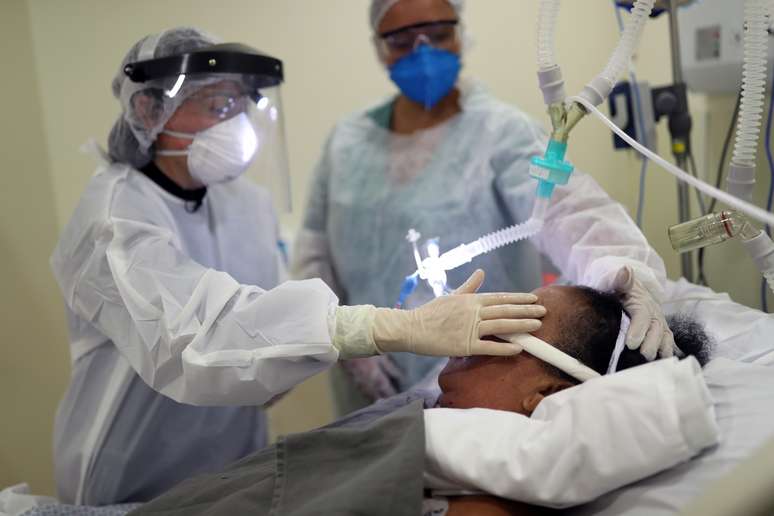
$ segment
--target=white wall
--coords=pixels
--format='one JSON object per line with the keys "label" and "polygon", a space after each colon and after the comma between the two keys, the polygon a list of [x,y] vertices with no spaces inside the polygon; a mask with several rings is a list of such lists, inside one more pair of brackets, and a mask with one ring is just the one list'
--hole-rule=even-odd
{"label": "white wall", "polygon": [[69,366],[63,310],[59,294],[48,267],[48,257],[55,244],[58,233],[53,190],[48,170],[47,143],[42,126],[37,82],[34,69],[27,7],[23,0],[3,0],[0,4],[0,48],[14,50],[4,52],[4,70],[0,84],[0,97],[6,100],[0,127],[0,279],[0,430],[0,488],[26,479],[40,492],[53,492],[50,463],[53,416],[57,401],[67,384]]}
{"label": "white wall", "polygon": [[[283,88],[296,211],[282,222],[291,231],[297,227],[303,208],[309,175],[329,128],[345,113],[370,104],[395,91],[375,59],[369,40],[366,0],[123,0],[3,0],[0,4],[1,33],[21,63],[3,87],[17,83],[11,115],[2,129],[15,138],[10,148],[18,157],[12,163],[0,155],[5,182],[21,169],[35,172],[40,184],[35,189],[21,183],[3,189],[4,201],[13,191],[16,211],[5,216],[2,237],[7,253],[28,253],[13,263],[12,276],[36,282],[35,294],[3,296],[13,319],[38,311],[40,299],[59,299],[43,262],[53,246],[51,232],[65,224],[94,168],[91,158],[78,153],[78,146],[92,135],[103,143],[120,108],[110,93],[110,82],[126,50],[143,35],[182,24],[199,26],[227,40],[243,41],[284,59],[288,81]],[[465,73],[483,80],[495,94],[547,122],[534,75],[536,0],[470,0],[466,20],[475,43],[465,59]],[[0,368],[19,360],[40,364],[35,375],[0,376],[0,393],[12,392],[31,415],[24,423],[37,429],[22,436],[23,424],[0,441],[0,483],[31,477],[31,467],[48,476],[48,434],[39,429],[49,423],[67,366],[66,345],[59,318],[45,312],[36,331],[51,332],[57,345],[45,350],[46,362],[40,363],[41,349],[31,347],[29,332],[23,324],[3,326],[7,342],[27,344],[4,345]],[[571,93],[579,90],[589,77],[604,66],[618,36],[613,12],[608,0],[563,2],[557,47]],[[633,213],[637,195],[639,161],[630,153],[613,153],[610,135],[596,120],[588,119],[578,127],[571,140],[571,158],[579,168],[591,173]],[[648,178],[644,231],[665,259],[671,278],[679,275],[679,260],[669,246],[665,229],[676,220],[676,191],[673,179],[653,167]],[[331,413],[324,376],[304,384],[273,409],[275,433],[299,430],[323,423]],[[731,244],[710,252],[708,274],[716,289],[729,291],[737,300],[757,306],[757,275],[739,248]],[[733,98],[691,98],[697,125],[694,142],[700,167],[707,162],[713,175]],[[640,78],[659,86],[671,81],[667,24],[664,16],[648,24],[636,62]],[[48,229],[29,232],[14,230],[19,210],[42,206],[35,221]],[[659,132],[661,155],[670,153],[663,122]],[[44,451],[28,460],[22,452],[34,446]],[[41,491],[49,488],[41,483],[35,486]],[[2,138],[3,151],[10,140]],[[31,291],[22,285],[18,292]]]}

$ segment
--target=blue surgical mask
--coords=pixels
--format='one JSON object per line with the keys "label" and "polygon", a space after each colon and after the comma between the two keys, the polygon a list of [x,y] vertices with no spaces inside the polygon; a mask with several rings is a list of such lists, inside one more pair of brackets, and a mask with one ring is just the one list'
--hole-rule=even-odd
{"label": "blue surgical mask", "polygon": [[454,53],[422,44],[413,51],[393,64],[390,68],[390,78],[398,87],[402,93],[410,99],[421,104],[427,109],[431,109],[452,90],[457,80],[461,65],[459,56]]}

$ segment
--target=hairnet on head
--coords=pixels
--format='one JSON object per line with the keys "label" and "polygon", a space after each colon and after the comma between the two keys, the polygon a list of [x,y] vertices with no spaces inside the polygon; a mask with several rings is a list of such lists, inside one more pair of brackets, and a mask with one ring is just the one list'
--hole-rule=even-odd
{"label": "hairnet on head", "polygon": [[[372,30],[376,33],[379,25],[386,14],[399,0],[371,0],[369,17]],[[458,17],[460,16],[463,9],[465,1],[463,0],[446,0],[454,9]]]}
{"label": "hairnet on head", "polygon": [[[213,79],[187,80],[174,97],[164,95],[173,85],[175,78],[137,83],[131,81],[124,72],[125,65],[138,61],[184,54],[219,43],[218,40],[198,29],[189,27],[180,27],[165,31],[159,34],[147,36],[134,44],[122,61],[118,71],[112,82],[112,92],[121,104],[122,112],[111,130],[108,140],[109,157],[114,161],[127,163],[136,168],[143,167],[152,160],[152,146],[158,134],[183,101],[202,87],[214,81]],[[151,100],[153,108],[142,114],[137,109],[138,94],[144,95]]]}

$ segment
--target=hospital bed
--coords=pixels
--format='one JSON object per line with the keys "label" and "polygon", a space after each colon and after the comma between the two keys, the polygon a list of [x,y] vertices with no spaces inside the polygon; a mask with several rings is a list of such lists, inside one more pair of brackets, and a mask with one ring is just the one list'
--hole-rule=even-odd
{"label": "hospital bed", "polygon": [[[703,325],[716,342],[713,358],[768,366],[774,366],[774,315],[769,315],[733,302],[726,294],[718,294],[709,289],[681,280],[677,282],[669,282],[665,310],[667,314],[681,313],[690,315]],[[33,496],[18,487],[0,491],[0,516],[12,515],[37,516],[122,516],[138,505],[123,505],[107,507],[80,507],[58,504],[53,498]],[[722,478],[733,472],[733,465],[738,463],[741,473],[737,474],[737,480],[745,471],[757,466],[758,476],[756,480],[760,486],[774,485],[774,467],[760,467],[761,462],[766,463],[766,457],[756,456],[749,457],[730,457],[728,471],[707,483],[705,491],[716,482],[721,482],[721,486],[734,481]],[[770,450],[774,456],[774,406],[764,406],[759,409],[769,414],[772,444],[761,446],[761,451]],[[733,489],[724,494],[725,502],[735,493],[752,493],[763,497],[772,496],[769,489],[755,489],[747,484],[750,489],[745,490]],[[619,504],[626,499],[625,494],[611,493],[609,502],[605,503],[608,510],[615,509],[619,514]],[[581,507],[581,514],[606,514],[604,507],[598,511],[593,504],[584,511]],[[650,508],[630,507],[626,514],[647,514]],[[771,507],[771,500],[761,500],[757,507]],[[686,507],[694,500],[690,499],[684,502]],[[750,466],[743,464],[746,460],[752,461]],[[760,478],[766,472],[771,478]],[[749,497],[744,502],[750,503]]]}
{"label": "hospital bed", "polygon": [[[720,434],[720,444],[703,452],[690,461],[602,496],[589,504],[565,511],[572,516],[644,515],[655,516],[679,513],[683,510],[691,510],[693,514],[703,514],[707,504],[721,510],[712,514],[760,514],[747,508],[770,507],[774,499],[771,490],[760,486],[774,486],[774,457],[765,451],[774,448],[774,378],[771,368],[774,364],[774,316],[732,302],[727,296],[682,280],[668,284],[665,310],[667,315],[679,313],[688,315],[700,322],[715,340],[713,359],[705,366],[704,375],[713,397]],[[720,505],[710,500],[692,508],[702,497],[713,492],[726,503]],[[753,483],[744,473],[752,468],[758,475]],[[736,484],[725,479],[729,475],[736,475]],[[743,490],[737,487],[741,475],[741,482],[748,488]],[[768,463],[768,467],[761,467],[760,462]],[[736,467],[743,473],[733,473]],[[759,494],[760,500],[750,498]]]}

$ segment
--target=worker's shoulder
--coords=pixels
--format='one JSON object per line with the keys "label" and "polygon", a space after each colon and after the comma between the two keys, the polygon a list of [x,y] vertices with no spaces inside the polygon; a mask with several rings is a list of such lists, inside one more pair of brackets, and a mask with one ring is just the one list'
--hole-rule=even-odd
{"label": "worker's shoulder", "polygon": [[91,227],[99,228],[113,219],[131,220],[158,225],[164,221],[165,208],[163,197],[167,194],[144,174],[128,165],[121,163],[112,163],[100,167],[87,184],[83,192],[69,224],[77,227],[84,231]]}
{"label": "worker's shoulder", "polygon": [[79,218],[83,221],[90,219],[103,219],[110,215],[111,209],[117,199],[125,188],[127,181],[134,171],[129,165],[114,163],[100,167],[87,183],[76,207],[74,218]]}
{"label": "worker's shoulder", "polygon": [[129,166],[116,164],[104,164],[91,178],[84,189],[72,215],[62,231],[52,259],[55,269],[64,267],[66,263],[74,261],[84,260],[102,234],[117,199],[133,169]]}

